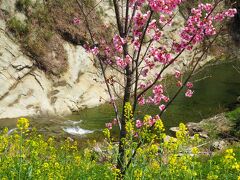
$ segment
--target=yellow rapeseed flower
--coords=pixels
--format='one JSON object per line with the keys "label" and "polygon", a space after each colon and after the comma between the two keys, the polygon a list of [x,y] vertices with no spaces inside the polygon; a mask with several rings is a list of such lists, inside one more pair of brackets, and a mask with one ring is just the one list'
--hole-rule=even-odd
{"label": "yellow rapeseed flower", "polygon": [[234,170],[240,171],[240,164],[236,162],[232,165],[232,169],[236,169]]}
{"label": "yellow rapeseed flower", "polygon": [[233,153],[233,149],[227,149],[226,152],[228,154],[232,154]]}
{"label": "yellow rapeseed flower", "polygon": [[151,164],[151,165],[153,169],[153,170],[158,171],[160,169],[160,165],[155,159]]}
{"label": "yellow rapeseed flower", "polygon": [[136,180],[138,180],[142,178],[142,170],[138,169],[137,168],[134,172],[134,176]]}
{"label": "yellow rapeseed flower", "polygon": [[46,162],[44,163],[43,163],[42,167],[47,170],[49,168],[49,164]]}
{"label": "yellow rapeseed flower", "polygon": [[164,125],[161,119],[160,119],[156,121],[155,125],[155,129],[162,131],[165,131],[164,126]]}
{"label": "yellow rapeseed flower", "polygon": [[28,129],[29,125],[29,120],[25,118],[19,118],[17,122],[17,125],[18,129],[23,130],[24,130]]}
{"label": "yellow rapeseed flower", "polygon": [[210,172],[207,176],[207,180],[217,180],[218,178],[218,176],[213,174]]}
{"label": "yellow rapeseed flower", "polygon": [[191,150],[194,155],[198,154],[199,153],[199,149],[197,147],[193,147]]}

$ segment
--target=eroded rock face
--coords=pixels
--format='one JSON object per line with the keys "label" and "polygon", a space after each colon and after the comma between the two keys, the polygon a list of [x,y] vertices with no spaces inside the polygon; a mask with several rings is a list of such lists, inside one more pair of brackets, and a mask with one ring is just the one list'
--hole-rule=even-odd
{"label": "eroded rock face", "polygon": [[100,82],[101,74],[100,76],[90,57],[81,46],[74,46],[67,43],[64,44],[64,48],[67,52],[69,67],[67,71],[60,77],[50,77],[36,67],[33,60],[23,54],[19,46],[11,38],[7,36],[3,29],[0,32],[0,118],[10,118],[22,116],[69,114],[82,108],[95,106],[99,104],[100,96],[107,100],[107,95],[104,89],[104,84]]}

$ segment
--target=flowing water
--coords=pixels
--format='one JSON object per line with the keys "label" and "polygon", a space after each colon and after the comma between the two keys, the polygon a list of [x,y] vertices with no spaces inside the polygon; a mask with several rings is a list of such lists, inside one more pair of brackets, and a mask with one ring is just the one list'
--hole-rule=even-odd
{"label": "flowing water", "polygon": [[[240,72],[237,71],[237,67],[240,67],[239,61],[230,61],[232,62],[227,62],[205,65],[204,69],[203,69],[193,76],[191,81],[194,82],[194,94],[192,98],[186,98],[183,92],[179,95],[171,106],[167,110],[162,118],[167,130],[171,127],[176,126],[181,122],[185,123],[188,122],[199,122],[201,119],[206,118],[235,107],[237,104],[237,99],[240,95]],[[102,139],[101,130],[105,127],[105,123],[111,121],[114,117],[114,113],[110,104],[105,104],[98,107],[89,109],[82,110],[78,114],[74,114],[66,117],[44,118],[31,118],[31,124],[42,132],[44,133],[61,137],[70,135],[74,137],[92,139],[90,138],[98,139]],[[154,115],[159,113],[158,107],[154,106],[145,106],[139,108],[137,114],[145,114]],[[16,119],[2,119],[0,122],[0,128],[5,127],[14,128],[16,123]],[[173,94],[177,90],[172,88],[168,91],[169,95]]]}

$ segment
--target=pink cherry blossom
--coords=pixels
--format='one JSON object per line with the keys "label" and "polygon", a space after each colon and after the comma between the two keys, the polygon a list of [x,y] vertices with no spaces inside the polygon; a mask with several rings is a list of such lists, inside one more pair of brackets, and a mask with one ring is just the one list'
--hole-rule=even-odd
{"label": "pink cherry blossom", "polygon": [[146,88],[146,84],[142,83],[140,83],[139,86],[140,89],[145,89]]}
{"label": "pink cherry blossom", "polygon": [[193,83],[191,82],[187,82],[186,86],[188,86],[186,87],[190,89],[193,88]]}
{"label": "pink cherry blossom", "polygon": [[146,23],[150,13],[150,12],[149,10],[146,14],[142,14],[139,10],[133,18],[134,24],[134,28],[137,29],[142,28],[145,24]]}
{"label": "pink cherry blossom", "polygon": [[160,111],[164,111],[166,107],[163,103],[162,105],[159,106]]}
{"label": "pink cherry blossom", "polygon": [[92,50],[91,48],[91,52],[94,54],[92,55],[98,55],[99,53],[99,48],[95,46]]}
{"label": "pink cherry blossom", "polygon": [[194,92],[190,89],[188,89],[185,94],[185,96],[190,98],[191,96],[192,98],[193,93]]}
{"label": "pink cherry blossom", "polygon": [[156,121],[156,119],[151,117],[148,122],[148,124],[150,127],[154,125]]}
{"label": "pink cherry blossom", "polygon": [[132,62],[132,58],[128,55],[127,54],[124,60],[126,63],[126,64],[130,64]]}
{"label": "pink cherry blossom", "polygon": [[153,11],[162,13],[171,14],[172,14],[172,13],[182,1],[183,0],[148,0],[150,6]]}
{"label": "pink cherry blossom", "polygon": [[155,103],[154,102],[154,100],[151,96],[146,99],[146,103],[151,104]]}
{"label": "pink cherry blossom", "polygon": [[123,60],[123,59],[119,57],[115,57],[116,61],[116,64],[120,67],[124,69],[127,65]]}
{"label": "pink cherry blossom", "polygon": [[111,55],[111,48],[108,46],[106,46],[104,50],[105,55],[108,57],[112,56]]}
{"label": "pink cherry blossom", "polygon": [[141,73],[142,76],[145,77],[148,75],[149,70],[146,68],[142,70]]}
{"label": "pink cherry blossom", "polygon": [[116,62],[117,66],[118,66],[123,69],[126,68],[127,65],[132,62],[132,59],[128,54],[124,59],[119,57],[115,57]]}
{"label": "pink cherry blossom", "polygon": [[142,96],[138,98],[138,104],[140,105],[144,105],[145,103],[145,98]]}
{"label": "pink cherry blossom", "polygon": [[155,63],[148,58],[145,58],[144,60],[146,64],[146,65],[150,70],[154,68],[155,67]]}
{"label": "pink cherry blossom", "polygon": [[163,93],[163,86],[161,85],[155,85],[153,89],[153,94],[156,94],[154,95],[158,94],[159,94],[159,95]]}
{"label": "pink cherry blossom", "polygon": [[153,39],[156,41],[160,41],[161,36],[162,38],[163,32],[158,29],[156,29],[154,34]]}
{"label": "pink cherry blossom", "polygon": [[182,82],[180,81],[178,81],[176,85],[178,86],[176,87],[181,87],[182,86]]}
{"label": "pink cherry blossom", "polygon": [[140,46],[139,38],[135,38],[135,40],[133,42],[134,48],[135,50],[139,50]]}
{"label": "pink cherry blossom", "polygon": [[137,128],[141,128],[143,124],[141,120],[136,120],[136,126]]}
{"label": "pink cherry blossom", "polygon": [[79,25],[81,21],[80,20],[80,19],[76,17],[74,18],[73,19],[73,24],[75,25]]}
{"label": "pink cherry blossom", "polygon": [[175,72],[175,78],[179,79],[181,76],[181,72],[177,70]]}
{"label": "pink cherry blossom", "polygon": [[112,128],[112,123],[107,123],[105,124],[106,128],[108,128],[110,131]]}
{"label": "pink cherry blossom", "polygon": [[170,99],[168,99],[170,98],[164,95],[161,95],[161,97],[163,100],[163,101],[167,103]]}
{"label": "pink cherry blossom", "polygon": [[125,40],[118,35],[115,35],[113,39],[113,43],[116,51],[120,53],[123,51],[123,45],[126,43]]}

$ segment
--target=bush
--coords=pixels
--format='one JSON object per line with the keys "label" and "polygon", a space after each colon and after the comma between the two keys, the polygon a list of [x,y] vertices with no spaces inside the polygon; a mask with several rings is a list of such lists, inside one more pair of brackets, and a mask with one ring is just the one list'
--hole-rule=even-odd
{"label": "bush", "polygon": [[240,107],[239,107],[234,110],[227,113],[226,112],[226,117],[231,121],[234,123],[234,128],[233,126],[232,133],[233,135],[239,137],[240,139]]}
{"label": "bush", "polygon": [[18,0],[16,3],[16,8],[20,11],[25,11],[32,5],[32,1],[30,0]]}
{"label": "bush", "polygon": [[28,30],[28,26],[24,23],[19,20],[15,17],[11,18],[7,23],[7,27],[8,25],[9,30],[16,34],[17,36],[21,36],[25,34],[27,34]]}

